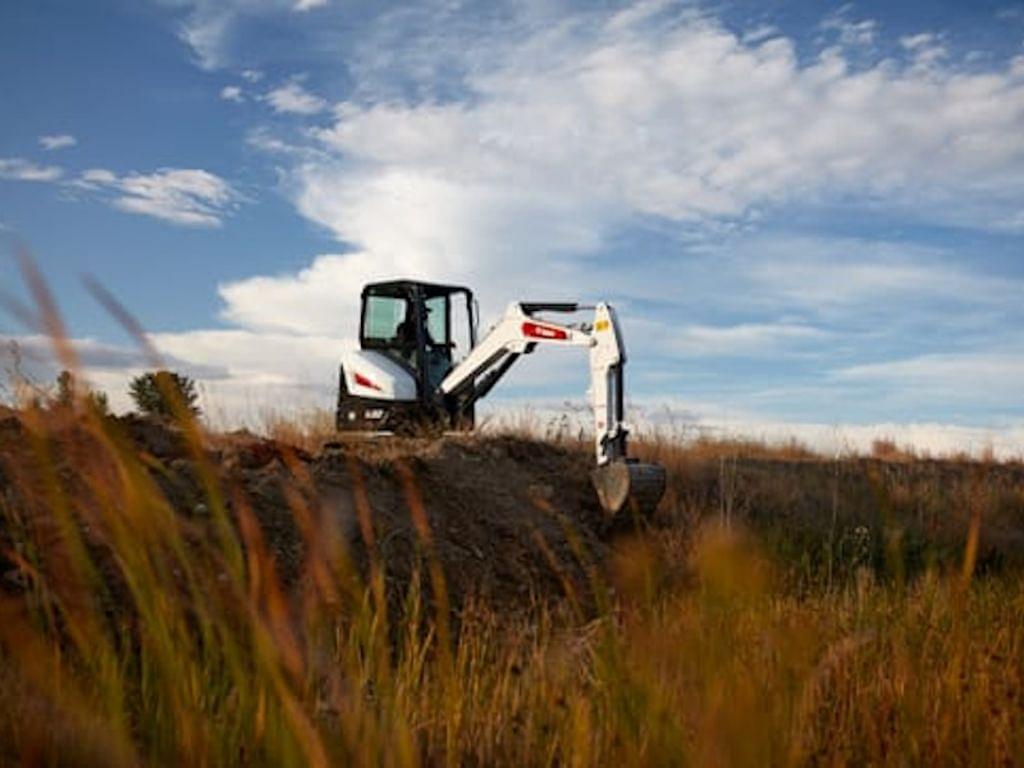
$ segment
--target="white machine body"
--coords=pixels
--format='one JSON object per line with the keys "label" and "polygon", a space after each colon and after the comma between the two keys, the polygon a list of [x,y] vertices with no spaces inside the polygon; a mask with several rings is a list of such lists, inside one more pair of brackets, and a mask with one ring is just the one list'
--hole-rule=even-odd
{"label": "white machine body", "polygon": [[342,351],[342,369],[348,391],[352,394],[363,398],[393,401],[406,401],[415,402],[417,398],[416,381],[412,375],[386,354],[375,350],[358,349]]}

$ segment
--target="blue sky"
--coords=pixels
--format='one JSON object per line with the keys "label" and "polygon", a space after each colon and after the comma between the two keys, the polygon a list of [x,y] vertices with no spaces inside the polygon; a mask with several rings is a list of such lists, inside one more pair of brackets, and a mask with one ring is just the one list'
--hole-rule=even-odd
{"label": "blue sky", "polygon": [[[639,414],[767,434],[889,434],[930,446],[989,440],[1006,453],[1024,451],[1024,308],[1024,4],[1008,2],[821,3],[817,2],[425,2],[410,5],[332,0],[188,0],[61,2],[5,2],[0,10],[0,237],[27,244],[57,295],[93,381],[122,402],[124,380],[143,365],[124,335],[81,286],[81,274],[95,275],[137,315],[170,363],[202,378],[213,412],[242,421],[266,409],[330,405],[338,352],[353,334],[359,286],[371,279],[404,275],[471,284],[478,289],[486,320],[515,298],[608,298],[621,308],[631,355],[630,392]],[[516,407],[578,397],[587,384],[584,359],[549,353],[524,362],[497,400]],[[4,316],[0,333],[17,341],[39,377],[50,374],[43,345],[31,330]],[[12,261],[3,270],[2,291],[22,297]]]}

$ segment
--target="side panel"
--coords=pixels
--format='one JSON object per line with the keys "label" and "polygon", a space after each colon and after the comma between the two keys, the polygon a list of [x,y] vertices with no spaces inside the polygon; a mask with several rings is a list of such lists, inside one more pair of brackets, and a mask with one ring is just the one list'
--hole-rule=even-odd
{"label": "side panel", "polygon": [[347,350],[342,353],[342,368],[345,379],[344,383],[349,393],[354,396],[387,401],[417,401],[417,392],[416,381],[411,373],[384,353],[372,350]]}
{"label": "side panel", "polygon": [[416,382],[412,375],[399,364],[383,353],[371,350],[353,350],[343,352],[339,376],[339,386],[336,416],[336,428],[342,431],[400,431],[423,418],[423,409],[417,397]]}

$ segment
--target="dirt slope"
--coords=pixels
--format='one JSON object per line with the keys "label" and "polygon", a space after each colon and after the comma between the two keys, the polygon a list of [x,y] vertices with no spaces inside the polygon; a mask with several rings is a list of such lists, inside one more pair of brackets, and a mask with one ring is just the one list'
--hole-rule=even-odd
{"label": "dirt slope", "polygon": [[[553,446],[509,438],[485,440],[448,438],[434,441],[386,439],[372,444],[354,443],[313,456],[300,456],[299,463],[275,457],[261,466],[238,467],[228,472],[229,481],[241,484],[280,558],[286,582],[299,577],[305,544],[294,523],[294,506],[285,497],[298,481],[316,514],[339,528],[357,560],[365,566],[366,550],[357,504],[364,493],[376,545],[391,584],[400,590],[407,584],[420,554],[430,549],[442,565],[453,602],[460,602],[471,593],[505,602],[550,595],[560,590],[559,571],[580,585],[586,576],[568,538],[575,535],[586,558],[603,559],[602,514],[589,484],[587,458]],[[416,516],[421,513],[429,528],[429,542],[416,529]],[[266,443],[255,442],[241,452],[266,450]],[[227,450],[228,459],[239,454],[237,447]]]}
{"label": "dirt slope", "polygon": [[[245,433],[211,436],[206,454],[230,510],[242,505],[254,513],[285,587],[294,588],[304,579],[308,548],[338,532],[355,564],[365,573],[369,557],[358,509],[362,499],[393,598],[404,593],[414,568],[423,568],[430,553],[441,563],[453,605],[474,594],[502,603],[522,603],[563,593],[563,577],[581,587],[586,580],[586,563],[603,561],[606,546],[601,537],[605,519],[588,480],[589,456],[548,444],[511,438],[382,439],[350,442],[314,455]],[[177,428],[127,416],[118,424],[175,510],[186,520],[192,535],[213,534],[199,473]],[[0,495],[8,494],[10,508],[35,507],[33,515],[45,515],[37,499],[31,504],[18,489],[38,484],[39,466],[28,439],[29,430],[17,417],[0,418]],[[91,438],[73,425],[50,432],[59,474],[69,497],[85,509],[92,494],[80,472],[84,457],[95,453]],[[417,532],[417,518],[427,526]]]}
{"label": "dirt slope", "polygon": [[[383,563],[392,599],[399,599],[429,552],[442,567],[453,605],[475,594],[506,605],[562,596],[567,582],[585,596],[590,565],[604,566],[614,542],[589,482],[590,452],[510,436],[356,441],[314,454],[245,433],[207,436],[206,457],[234,520],[242,506],[253,511],[286,588],[305,584],[310,546],[320,547],[336,533],[359,569],[367,571],[369,533]],[[708,457],[662,446],[657,456],[669,469],[669,488],[654,523],[687,531],[708,517],[744,524],[758,532],[779,560],[808,580],[847,575],[866,565],[882,573],[893,568],[894,541],[907,574],[932,565],[958,567],[972,515],[981,520],[977,562],[984,567],[1024,567],[1024,470],[1020,466],[938,461],[888,462],[864,459],[786,461]],[[214,535],[197,467],[175,427],[126,416],[114,426],[127,437],[128,452],[138,455],[193,537]],[[18,525],[39,525],[49,516],[46,493],[25,493],[41,486],[43,473],[27,421],[11,411],[0,413],[0,565],[8,586],[17,573],[3,552],[18,551]],[[74,419],[48,418],[45,431],[60,483],[83,520],[88,519],[97,494],[95,479],[111,468],[87,468],[96,462],[96,439]]]}

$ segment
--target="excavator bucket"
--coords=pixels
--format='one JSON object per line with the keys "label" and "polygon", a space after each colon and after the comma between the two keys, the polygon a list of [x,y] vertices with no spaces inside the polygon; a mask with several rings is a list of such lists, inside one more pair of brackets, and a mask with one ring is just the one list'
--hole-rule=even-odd
{"label": "excavator bucket", "polygon": [[666,482],[665,468],[657,464],[641,462],[634,459],[619,459],[608,462],[592,471],[591,478],[601,504],[607,513],[612,517],[624,514],[636,517],[646,517],[653,513],[665,492]]}

